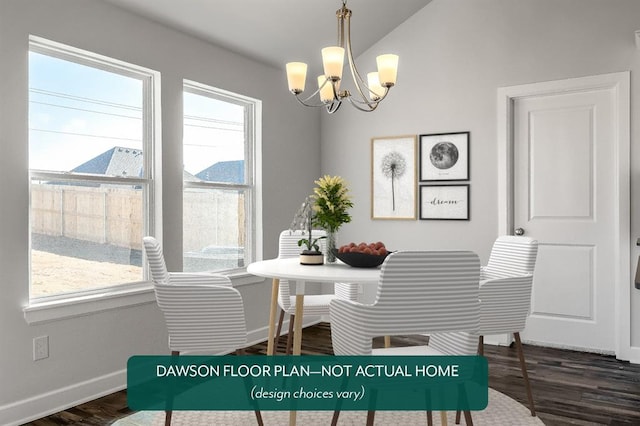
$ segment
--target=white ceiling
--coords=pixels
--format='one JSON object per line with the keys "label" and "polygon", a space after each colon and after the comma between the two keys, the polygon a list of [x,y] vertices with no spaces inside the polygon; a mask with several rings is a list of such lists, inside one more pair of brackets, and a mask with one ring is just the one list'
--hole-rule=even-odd
{"label": "white ceiling", "polygon": [[[320,48],[337,43],[337,22],[335,11],[341,7],[343,0],[122,0],[102,0],[231,50],[278,67],[283,67],[286,62],[297,61],[320,63]],[[352,47],[356,56],[371,46],[432,0],[348,0],[347,7],[352,10]]]}

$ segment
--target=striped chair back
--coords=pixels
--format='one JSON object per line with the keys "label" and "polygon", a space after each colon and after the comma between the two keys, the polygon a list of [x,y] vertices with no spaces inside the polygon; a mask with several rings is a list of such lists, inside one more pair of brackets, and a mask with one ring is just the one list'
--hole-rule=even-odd
{"label": "striped chair back", "polygon": [[493,245],[489,260],[487,264],[484,268],[484,272],[488,277],[493,278],[533,274],[537,255],[538,247],[537,241],[528,237],[516,236],[502,236],[497,238]]}
{"label": "striped chair back", "polygon": [[[279,240],[279,246],[278,259],[297,257],[305,247],[297,245],[299,240],[307,237],[309,233],[298,230],[285,230],[280,233]],[[313,239],[326,236],[326,231],[322,230],[312,230],[312,237]],[[324,252],[326,245],[325,239],[323,237],[318,243],[320,250]]]}
{"label": "striped chair back", "polygon": [[482,279],[491,279],[487,282],[483,281],[480,289],[481,309],[481,319],[478,335],[487,335],[520,332],[525,328],[527,318],[530,311],[533,276],[538,248],[537,241],[527,237],[515,236],[500,236],[494,243],[487,266],[483,268],[483,274]]}
{"label": "striped chair back", "polygon": [[[293,258],[298,256],[304,248],[298,245],[298,241],[303,238],[307,238],[308,234],[309,233],[298,230],[285,230],[280,233],[279,240],[279,245],[278,258],[282,259],[287,258]],[[279,289],[279,297],[280,303],[285,310],[289,309],[291,305],[290,299],[291,293],[290,284],[288,280],[282,279],[284,280],[280,280]],[[312,236],[314,239],[319,237],[326,236],[326,232],[323,230],[312,230]],[[326,246],[325,243],[325,239],[320,239],[318,243],[320,247],[320,251],[324,251]]]}
{"label": "striped chair back", "polygon": [[474,332],[479,326],[479,305],[478,294],[480,263],[477,255],[469,251],[399,251],[390,254],[382,265],[376,300],[373,305],[355,304],[337,300],[331,302],[332,342],[335,355],[367,355],[371,353],[373,337],[389,335],[445,333],[435,343],[440,339],[440,347],[451,346],[444,353],[475,354],[477,350],[477,338],[467,338],[450,346],[446,333],[463,331]]}
{"label": "striped chair back", "polygon": [[382,266],[376,301],[374,305],[377,319],[386,322],[387,333],[428,333],[466,330],[471,331],[477,329],[479,318],[478,288],[480,265],[478,255],[469,251],[400,251],[389,255]]}
{"label": "striped chair back", "polygon": [[247,346],[247,335],[243,303],[240,293],[235,289],[231,288],[230,280],[227,286],[186,285],[154,284],[158,306],[163,312],[169,336],[169,347],[175,351],[206,351],[210,353],[227,353]]}
{"label": "striped chair back", "polygon": [[164,316],[169,336],[169,346],[172,351],[202,351],[226,353],[246,346],[246,327],[243,303],[240,293],[233,288],[229,278],[218,274],[199,274],[169,273],[166,268],[161,246],[155,238],[147,236],[143,238],[145,253],[149,264],[157,302]]}
{"label": "striped chair back", "polygon": [[148,236],[144,236],[143,241],[147,261],[149,265],[151,277],[152,281],[156,284],[169,284],[170,282],[169,274],[167,270],[161,245],[154,237]]}
{"label": "striped chair back", "polygon": [[509,282],[491,281],[486,282],[480,287],[481,310],[481,320],[478,335],[488,335],[519,332],[524,330],[530,310],[533,275],[528,275],[505,278]]}

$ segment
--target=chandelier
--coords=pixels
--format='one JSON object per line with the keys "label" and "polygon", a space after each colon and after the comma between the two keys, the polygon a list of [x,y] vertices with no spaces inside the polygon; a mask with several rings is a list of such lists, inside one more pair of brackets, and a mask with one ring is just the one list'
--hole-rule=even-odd
{"label": "chandelier", "polygon": [[[338,23],[338,35],[337,46],[326,47],[321,50],[324,74],[317,77],[318,89],[304,100],[300,95],[304,92],[307,70],[307,64],[302,62],[291,62],[286,64],[287,77],[289,90],[302,105],[310,107],[325,107],[328,113],[335,113],[345,99],[353,106],[361,111],[370,112],[375,110],[379,104],[387,95],[391,87],[395,85],[397,74],[398,56],[393,54],[384,54],[377,57],[377,72],[371,72],[367,74],[367,82],[362,78],[357,69],[353,57],[350,35],[350,20],[352,13],[346,6],[346,0],[343,0],[341,8],[336,11]],[[357,93],[353,94],[348,90],[339,88],[342,80],[345,52],[355,89]],[[311,100],[318,94],[320,99]]]}

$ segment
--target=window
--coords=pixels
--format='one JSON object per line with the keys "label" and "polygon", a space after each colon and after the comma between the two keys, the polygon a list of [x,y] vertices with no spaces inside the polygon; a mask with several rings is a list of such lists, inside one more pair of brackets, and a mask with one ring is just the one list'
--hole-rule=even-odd
{"label": "window", "polygon": [[184,172],[183,215],[183,269],[190,272],[231,270],[243,268],[255,258],[256,212],[256,175],[255,170],[257,101],[194,83],[186,83],[183,96],[184,114],[183,149]]}
{"label": "window", "polygon": [[153,165],[152,122],[153,72],[97,55],[33,37],[30,42],[29,63],[29,163],[31,186],[30,216],[31,260],[30,300],[92,291],[144,280],[140,239],[152,228],[153,216]]}

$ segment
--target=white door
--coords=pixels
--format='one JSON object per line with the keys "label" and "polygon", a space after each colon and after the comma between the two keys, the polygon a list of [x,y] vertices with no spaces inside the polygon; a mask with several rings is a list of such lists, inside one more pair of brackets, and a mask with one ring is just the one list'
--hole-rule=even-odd
{"label": "white door", "polygon": [[573,90],[560,90],[554,93],[534,94],[513,99],[512,113],[513,123],[513,230],[538,240],[539,246],[532,297],[531,313],[522,336],[523,340],[546,345],[616,353],[616,289],[619,248],[618,181],[618,117],[616,88],[597,86]]}

